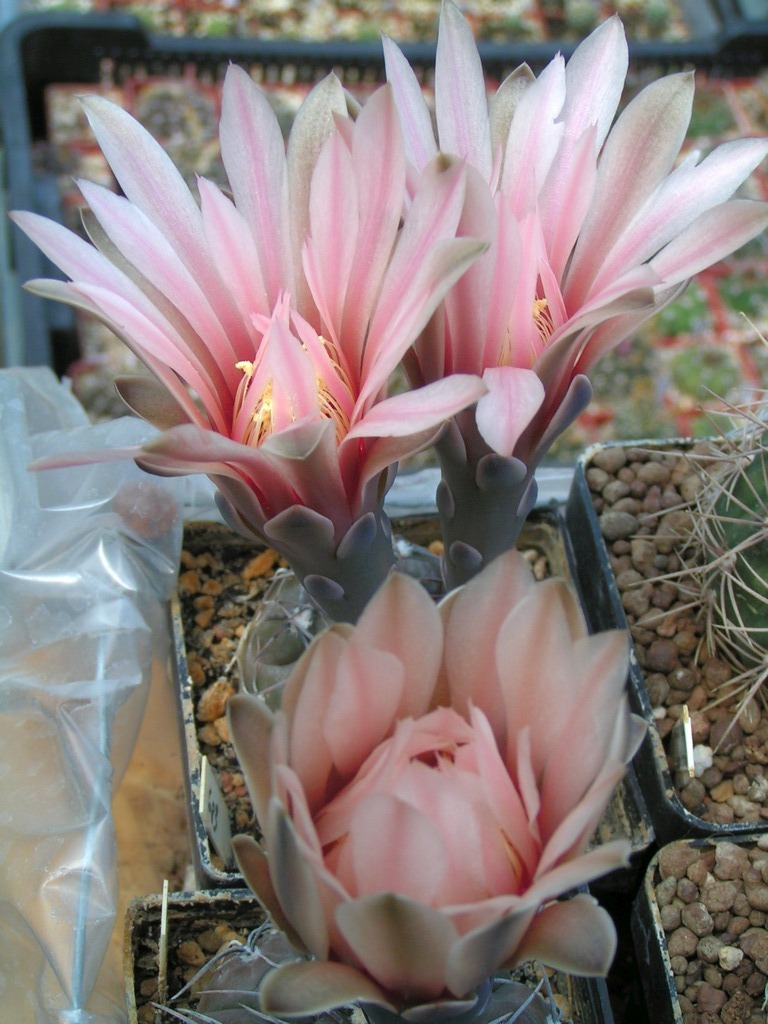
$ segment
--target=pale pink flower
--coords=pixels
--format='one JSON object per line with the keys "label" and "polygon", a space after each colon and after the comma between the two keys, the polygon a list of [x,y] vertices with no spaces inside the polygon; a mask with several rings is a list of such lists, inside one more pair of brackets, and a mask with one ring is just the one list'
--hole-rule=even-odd
{"label": "pale pink flower", "polygon": [[199,204],[164,151],[133,118],[101,97],[85,99],[87,115],[125,196],[86,182],[80,185],[91,212],[87,222],[93,246],[55,223],[29,213],[15,213],[16,221],[71,280],[32,282],[34,290],[93,312],[119,334],[156,377],[121,382],[120,392],[132,408],[164,431],[157,439],[129,453],[147,470],[162,474],[207,473],[215,482],[233,524],[278,546],[331,616],[353,619],[393,563],[392,547],[381,505],[399,459],[431,442],[449,416],[476,400],[486,389],[476,376],[458,375],[410,393],[387,398],[389,377],[446,292],[486,243],[455,236],[464,203],[465,173],[462,162],[440,157],[431,163],[408,209],[404,209],[406,165],[401,134],[389,86],[378,91],[360,111],[352,110],[338,80],[330,75],[311,92],[298,114],[287,149],[269,102],[241,68],[229,67],[223,90],[221,150],[233,198],[205,179],[198,180]]}
{"label": "pale pink flower", "polygon": [[588,843],[644,729],[629,711],[624,690],[628,656],[627,635],[617,631],[588,636],[575,594],[562,578],[536,583],[522,555],[510,551],[436,607],[420,585],[401,573],[390,576],[354,626],[336,625],[313,641],[286,685],[280,710],[273,714],[260,699],[243,693],[229,701],[230,728],[263,835],[262,846],[247,835],[234,839],[243,874],[279,927],[312,959],[277,969],[261,987],[261,1008],[276,1015],[305,1013],[359,999],[403,1011],[433,1003],[471,1001],[473,991],[498,969],[536,957],[562,970],[586,974],[606,973],[616,942],[610,917],[586,894],[557,903],[561,894],[625,863],[629,845],[623,839],[587,850]]}
{"label": "pale pink flower", "polygon": [[[454,287],[406,363],[415,384],[456,372],[482,374],[489,390],[473,410],[462,412],[442,442],[446,541],[469,572],[510,544],[535,496],[532,473],[556,437],[584,408],[592,393],[586,376],[597,361],[677,294],[690,278],[761,232],[768,223],[768,205],[731,197],[768,151],[767,140],[749,139],[724,143],[702,161],[697,151],[677,162],[691,114],[694,82],[692,73],[671,74],[645,87],[615,120],[629,62],[622,22],[610,18],[579,45],[567,64],[560,54],[535,78],[525,64],[503,82],[489,105],[480,59],[468,25],[451,0],[444,0],[440,20],[435,82],[436,138],[420,87],[404,56],[391,40],[384,40],[387,69],[403,125],[409,164],[422,171],[439,149],[464,158],[476,172],[469,179],[462,231],[491,239],[490,249]],[[466,574],[448,558],[449,577],[456,581]],[[506,520],[496,513],[502,503]]]}

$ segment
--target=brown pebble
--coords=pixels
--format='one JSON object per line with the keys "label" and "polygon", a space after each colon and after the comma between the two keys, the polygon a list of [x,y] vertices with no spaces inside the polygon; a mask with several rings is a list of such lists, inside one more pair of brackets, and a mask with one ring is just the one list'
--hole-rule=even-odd
{"label": "brown pebble", "polygon": [[603,448],[599,448],[592,454],[591,461],[592,465],[597,467],[609,474],[615,474],[627,465],[627,456],[625,448],[620,445],[610,445]]}
{"label": "brown pebble", "polygon": [[651,671],[667,674],[679,666],[678,650],[672,640],[661,639],[653,642],[646,653],[645,667]]}
{"label": "brown pebble", "polygon": [[215,720],[213,724],[221,742],[226,743],[231,743],[231,738],[227,716],[223,715]]}
{"label": "brown pebble", "polygon": [[670,687],[668,682],[666,676],[660,673],[650,673],[645,678],[645,683],[649,699],[652,707],[659,707],[663,705],[669,693]]}
{"label": "brown pebble", "polygon": [[221,946],[221,937],[215,929],[209,928],[198,935],[197,941],[202,949],[209,954],[217,953]]}
{"label": "brown pebble", "polygon": [[677,888],[677,896],[685,903],[692,903],[694,899],[698,896],[698,886],[687,877],[678,881]]}
{"label": "brown pebble", "polygon": [[194,616],[194,620],[197,626],[201,629],[206,629],[210,624],[214,616],[215,611],[212,607],[199,612]]}
{"label": "brown pebble", "polygon": [[649,608],[651,591],[650,586],[644,587],[634,587],[623,592],[621,596],[622,604],[625,611],[630,615],[638,618],[644,614]]}
{"label": "brown pebble", "polygon": [[258,555],[254,557],[242,571],[242,578],[247,581],[270,575],[274,570],[278,561],[278,557],[275,551],[271,548],[267,548]]}
{"label": "brown pebble", "polygon": [[[694,778],[688,781],[680,793],[681,800],[685,807],[694,812],[703,805],[706,795],[706,789],[699,779]],[[690,871],[688,877],[691,878]]]}
{"label": "brown pebble", "polygon": [[608,508],[600,517],[600,527],[602,535],[609,541],[628,537],[635,533],[639,524],[636,516],[628,512],[616,511]]}
{"label": "brown pebble", "polygon": [[762,927],[752,926],[739,937],[738,946],[744,953],[757,967],[762,972],[768,974],[768,934]]}
{"label": "brown pebble", "polygon": [[754,997],[759,997],[761,1004],[765,993],[765,989],[767,981],[766,976],[758,970],[755,970],[746,981],[745,989],[748,994]]}
{"label": "brown pebble", "polygon": [[738,722],[743,732],[748,734],[752,734],[758,729],[761,719],[761,713],[760,706],[753,697],[746,704],[739,717]]}
{"label": "brown pebble", "polygon": [[668,937],[667,943],[669,952],[671,956],[678,955],[688,957],[692,956],[696,950],[698,942],[697,936],[687,927],[682,926],[672,932]]}
{"label": "brown pebble", "polygon": [[714,923],[711,915],[702,902],[694,901],[683,907],[681,913],[682,923],[692,931],[696,936],[701,937],[712,933],[714,929]]}
{"label": "brown pebble", "polygon": [[659,462],[652,461],[646,463],[640,467],[637,472],[637,478],[649,485],[662,485],[667,483],[671,477],[671,472],[669,467]]}
{"label": "brown pebble", "polygon": [[722,986],[722,974],[719,966],[711,965],[706,965],[702,973],[703,980],[715,988],[720,989]]}
{"label": "brown pebble", "polygon": [[142,980],[139,986],[139,991],[141,996],[149,1000],[156,1000],[158,995],[158,984],[156,978],[147,978]]}
{"label": "brown pebble", "polygon": [[701,901],[711,914],[730,910],[734,905],[738,892],[733,880],[716,880],[704,885],[701,894]]}
{"label": "brown pebble", "polygon": [[729,880],[738,879],[742,877],[749,864],[748,852],[745,848],[734,843],[726,841],[717,842],[715,850],[715,857],[714,874],[718,879]]}
{"label": "brown pebble", "polygon": [[656,885],[655,890],[656,901],[660,907],[667,905],[672,902],[676,894],[677,880],[673,875],[669,875]]}
{"label": "brown pebble", "polygon": [[205,680],[205,673],[202,665],[198,659],[190,654],[187,659],[187,667],[190,680],[193,686],[200,686]]}
{"label": "brown pebble", "polygon": [[703,666],[703,681],[710,691],[715,690],[731,679],[733,671],[729,665],[720,659],[712,658]]}
{"label": "brown pebble", "polygon": [[696,955],[703,963],[710,964],[714,964],[718,962],[719,953],[723,945],[722,941],[714,935],[710,934],[701,938],[697,944],[696,949]]}
{"label": "brown pebble", "polygon": [[601,490],[602,496],[606,502],[612,505],[626,496],[630,495],[630,487],[628,483],[617,479],[613,479],[606,483]]}
{"label": "brown pebble", "polygon": [[647,538],[635,538],[631,540],[631,556],[632,562],[637,571],[644,576],[651,576],[655,567],[655,561],[657,553],[656,546],[653,541]]}
{"label": "brown pebble", "polygon": [[709,819],[712,823],[724,825],[733,823],[735,819],[735,815],[733,809],[728,803],[723,804],[712,804],[709,810]]}
{"label": "brown pebble", "polygon": [[214,722],[224,715],[228,699],[234,692],[233,686],[225,679],[219,679],[203,692],[196,710],[196,718],[203,722]]}
{"label": "brown pebble", "polygon": [[597,493],[601,493],[604,487],[609,483],[610,479],[609,473],[599,467],[591,466],[585,471],[585,478],[590,490]]}
{"label": "brown pebble", "polygon": [[704,859],[700,859],[689,866],[686,873],[688,877],[701,888],[711,877],[708,865]]}
{"label": "brown pebble", "polygon": [[194,967],[199,967],[206,963],[207,958],[197,941],[192,940],[188,940],[179,944],[177,951],[178,958],[184,963]]}
{"label": "brown pebble", "polygon": [[681,926],[682,921],[681,910],[681,906],[676,903],[671,903],[659,908],[660,918],[665,932],[670,932]]}
{"label": "brown pebble", "polygon": [[183,593],[192,594],[199,593],[201,584],[199,576],[195,570],[189,570],[180,574],[177,581],[178,589]]}
{"label": "brown pebble", "polygon": [[672,584],[665,583],[660,587],[655,587],[651,602],[653,606],[662,610],[668,610],[677,598],[677,588]]}
{"label": "brown pebble", "polygon": [[734,792],[733,781],[728,778],[711,789],[710,795],[713,800],[718,803],[723,803],[728,801],[733,798]]}
{"label": "brown pebble", "polygon": [[701,1013],[710,1013],[715,1014],[719,1012],[727,1000],[727,994],[720,989],[715,988],[711,985],[704,982],[699,987],[697,992],[696,1003],[697,1010]]}
{"label": "brown pebble", "polygon": [[688,693],[691,691],[696,683],[696,674],[688,668],[681,667],[675,669],[669,674],[668,679],[671,688]]}
{"label": "brown pebble", "polygon": [[739,725],[729,713],[713,722],[710,732],[710,744],[716,750],[725,754],[732,752],[736,746],[740,744],[743,739],[743,734]]}
{"label": "brown pebble", "polygon": [[215,747],[219,745],[220,741],[220,737],[213,724],[206,724],[197,729],[197,737],[200,743],[209,746]]}
{"label": "brown pebble", "polygon": [[663,879],[671,878],[680,879],[686,878],[686,872],[689,866],[699,859],[699,851],[683,841],[669,844],[660,850],[658,858],[659,873]]}

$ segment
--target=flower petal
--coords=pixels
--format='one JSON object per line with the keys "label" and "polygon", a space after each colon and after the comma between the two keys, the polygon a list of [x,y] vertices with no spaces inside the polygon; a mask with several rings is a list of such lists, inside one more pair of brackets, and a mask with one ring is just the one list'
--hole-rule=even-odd
{"label": "flower petal", "polygon": [[341,963],[308,961],[282,965],[266,975],[260,987],[260,1008],[266,1013],[288,1018],[310,1016],[355,1002],[369,1002],[391,1010],[395,1009],[380,988],[366,975],[352,967]]}
{"label": "flower petal", "polygon": [[254,893],[276,926],[285,933],[291,943],[300,951],[304,951],[303,944],[298,934],[285,916],[272,884],[267,857],[262,849],[252,836],[238,835],[233,838],[232,843],[238,866],[248,886]]}
{"label": "flower petal", "polygon": [[537,374],[530,370],[513,367],[486,368],[482,380],[488,387],[488,393],[479,399],[476,413],[478,429],[488,446],[501,455],[512,455],[518,440],[542,404],[545,395],[544,388]]}
{"label": "flower petal", "polygon": [[449,990],[455,994],[463,994],[480,984],[502,965],[513,959],[536,911],[538,905],[517,899],[515,908],[501,914],[498,909],[488,922],[463,935],[451,948],[446,971],[446,983]]}
{"label": "flower petal", "polygon": [[223,85],[220,133],[222,158],[237,207],[248,225],[258,248],[260,266],[269,305],[273,307],[282,291],[292,291],[293,273],[290,248],[286,244],[289,234],[289,215],[288,182],[284,141],[275,115],[265,95],[258,89],[244,69],[230,64]]}
{"label": "flower petal", "polygon": [[432,704],[437,673],[442,653],[443,637],[442,625],[433,602],[424,589],[409,577],[401,573],[393,573],[373,597],[357,623],[354,643],[363,649],[372,648],[391,652],[403,666],[408,685],[402,688],[398,711],[399,718],[416,717],[426,713]]}
{"label": "flower petal", "polygon": [[233,742],[257,819],[261,823],[266,821],[267,806],[271,790],[270,739],[275,718],[264,701],[248,693],[237,693],[227,703],[227,718]]}
{"label": "flower petal", "polygon": [[158,381],[148,377],[135,376],[115,379],[115,386],[121,398],[132,411],[161,430],[190,422],[190,418],[165,387]]}
{"label": "flower petal", "polygon": [[420,171],[438,154],[431,119],[421,86],[416,77],[411,66],[394,41],[385,35],[382,40],[387,78],[392,87],[403,131],[407,158]]}
{"label": "flower petal", "polygon": [[[341,904],[337,910],[336,917],[339,928],[364,965],[367,972],[386,989],[394,990],[407,1001],[434,998],[442,993],[446,984],[445,971],[447,956],[457,936],[446,916],[435,909],[391,892],[383,892]],[[465,990],[454,995],[465,995]]]}
{"label": "flower petal", "polygon": [[454,3],[449,0],[443,0],[440,17],[435,68],[436,115],[440,151],[461,157],[477,169],[486,180],[490,180],[493,158],[491,151],[486,84],[481,61],[470,28]]}
{"label": "flower petal", "polygon": [[597,904],[593,897],[586,894],[578,894],[569,900],[550,904],[535,915],[525,935],[512,966],[529,959],[538,959],[550,967],[571,974],[590,977],[606,975],[613,961],[617,942],[615,928],[609,914]]}
{"label": "flower petal", "polygon": [[312,955],[319,959],[327,959],[329,952],[329,931],[319,883],[305,847],[299,840],[293,823],[283,807],[274,798],[270,804],[266,831],[270,863],[270,872],[275,892],[286,917],[300,937],[302,942]]}
{"label": "flower petal", "polygon": [[487,390],[486,384],[478,377],[470,374],[453,374],[424,387],[394,395],[377,403],[364,414],[348,432],[345,441],[360,437],[383,436],[405,436],[433,428],[483,397]]}
{"label": "flower petal", "polygon": [[399,706],[403,698],[405,675],[404,666],[394,654],[362,643],[357,640],[350,640],[339,658],[329,699],[323,715],[323,735],[330,751],[334,766],[342,780],[351,779],[376,746],[391,733]]}

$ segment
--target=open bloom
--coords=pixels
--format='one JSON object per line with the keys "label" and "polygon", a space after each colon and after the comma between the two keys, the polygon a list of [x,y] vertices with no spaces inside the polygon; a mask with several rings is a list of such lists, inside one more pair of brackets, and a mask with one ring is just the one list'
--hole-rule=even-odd
{"label": "open bloom", "polygon": [[248,883],[296,945],[316,958],[276,969],[261,989],[262,1008],[277,1015],[306,1013],[357,999],[398,1009],[465,1000],[496,970],[537,956],[553,966],[583,974],[605,973],[616,942],[610,918],[585,894],[557,903],[564,892],[624,863],[628,844],[619,841],[584,851],[643,730],[629,712],[624,691],[628,652],[626,635],[618,630],[588,637],[575,594],[561,578],[536,583],[522,555],[510,551],[437,606],[410,577],[394,573],[372,599],[355,627],[337,625],[314,640],[288,681],[280,710],[274,714],[256,697],[238,694],[228,704],[232,735],[263,834],[263,847],[247,835],[235,838],[238,861]]}
{"label": "open bloom", "polygon": [[[435,381],[452,372],[481,374],[489,390],[474,409],[460,414],[443,447],[450,516],[457,516],[467,542],[482,513],[476,505],[463,517],[462,505],[509,477],[524,516],[533,498],[532,471],[560,431],[583,409],[591,394],[586,376],[597,360],[678,293],[688,279],[761,232],[768,223],[768,205],[731,197],[768,151],[768,142],[757,138],[724,143],[702,161],[697,151],[677,162],[691,114],[694,85],[692,73],[672,74],[649,85],[633,98],[613,124],[622,93],[628,62],[625,34],[618,18],[609,19],[579,45],[567,64],[559,54],[536,78],[525,64],[504,80],[489,107],[481,64],[470,30],[454,3],[444,0],[440,21],[435,84],[437,139],[418,83],[404,56],[391,40],[384,40],[387,70],[403,125],[410,166],[425,169],[438,149],[463,157],[472,167],[461,230],[491,239],[491,246],[449,293],[441,310],[418,341],[408,364],[413,382]],[[494,520],[487,543],[498,544],[500,524]],[[482,459],[493,456],[484,477]],[[461,482],[462,464],[470,481]]]}
{"label": "open bloom", "polygon": [[[477,377],[457,376],[405,395],[386,398],[388,378],[445,293],[486,243],[455,237],[464,200],[465,174],[462,162],[436,158],[405,209],[406,161],[390,87],[384,87],[359,111],[350,109],[338,79],[330,75],[311,92],[300,110],[287,149],[267,99],[241,68],[229,67],[223,90],[221,149],[233,200],[207,179],[198,181],[199,204],[161,147],[126,112],[97,96],[84,100],[90,122],[125,196],[83,181],[80,186],[90,209],[91,245],[55,223],[29,213],[16,213],[15,220],[71,280],[31,283],[39,292],[89,310],[120,334],[157,378],[120,382],[121,393],[132,408],[164,431],[156,440],[130,453],[147,470],[163,474],[203,472],[214,478],[231,521],[275,544],[334,615],[353,618],[393,560],[380,506],[399,458],[430,443],[446,419],[486,390]],[[340,563],[362,547],[364,566],[340,568]],[[360,585],[363,593],[344,602],[344,590]]]}

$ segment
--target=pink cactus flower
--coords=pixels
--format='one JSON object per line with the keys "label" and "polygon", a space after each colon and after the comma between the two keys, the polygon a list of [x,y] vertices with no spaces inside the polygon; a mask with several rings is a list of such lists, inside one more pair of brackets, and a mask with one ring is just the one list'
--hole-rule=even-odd
{"label": "pink cactus flower", "polygon": [[487,243],[455,235],[466,197],[463,162],[440,157],[434,160],[406,206],[404,148],[390,87],[381,88],[360,111],[348,109],[348,97],[332,75],[309,94],[298,115],[287,148],[267,99],[241,68],[229,67],[223,90],[221,146],[233,200],[205,178],[198,181],[199,203],[160,146],[124,111],[99,96],[84,100],[88,117],[125,196],[83,181],[80,186],[91,210],[87,222],[93,245],[55,223],[30,213],[15,213],[15,220],[71,280],[31,282],[37,292],[89,310],[121,336],[155,377],[120,382],[126,403],[163,432],[139,450],[94,454],[93,458],[133,456],[147,470],[162,474],[207,473],[215,482],[231,523],[279,548],[332,618],[354,618],[393,564],[392,547],[382,505],[399,459],[431,443],[447,419],[486,391],[478,377],[458,374],[407,394],[387,397],[388,379],[447,291]]}
{"label": "pink cactus flower", "polygon": [[355,627],[336,625],[315,640],[288,680],[280,710],[273,714],[257,696],[238,694],[229,703],[230,728],[263,835],[263,846],[247,835],[235,838],[238,861],[246,879],[280,928],[311,958],[276,969],[260,990],[262,1009],[280,1015],[309,1013],[357,999],[425,1019],[430,1007],[439,1012],[472,1004],[473,992],[498,969],[537,957],[557,968],[588,975],[606,973],[616,941],[610,917],[586,894],[558,902],[560,895],[624,863],[629,846],[623,839],[587,850],[589,841],[644,729],[629,712],[624,691],[628,657],[627,635],[617,631],[588,636],[575,594],[562,578],[536,583],[522,555],[510,551],[437,606],[411,577],[394,573],[372,599]]}
{"label": "pink cactus flower", "polygon": [[768,152],[768,141],[754,138],[724,143],[702,161],[696,151],[677,161],[691,115],[694,82],[692,73],[671,74],[643,88],[614,122],[628,67],[627,43],[619,18],[608,19],[577,47],[567,64],[560,54],[536,78],[525,64],[503,82],[489,105],[480,59],[468,25],[453,2],[444,0],[440,19],[435,78],[436,136],[420,87],[403,54],[391,40],[385,39],[386,71],[395,91],[413,181],[439,150],[463,157],[472,167],[467,192],[472,198],[461,229],[491,239],[491,247],[453,288],[406,362],[414,384],[457,372],[482,375],[489,389],[473,409],[460,413],[439,444],[444,475],[441,496],[449,581],[459,582],[512,543],[535,497],[533,472],[557,435],[582,411],[592,394],[586,375],[598,360],[686,287],[687,281],[761,232],[768,224],[768,204],[731,197]]}

